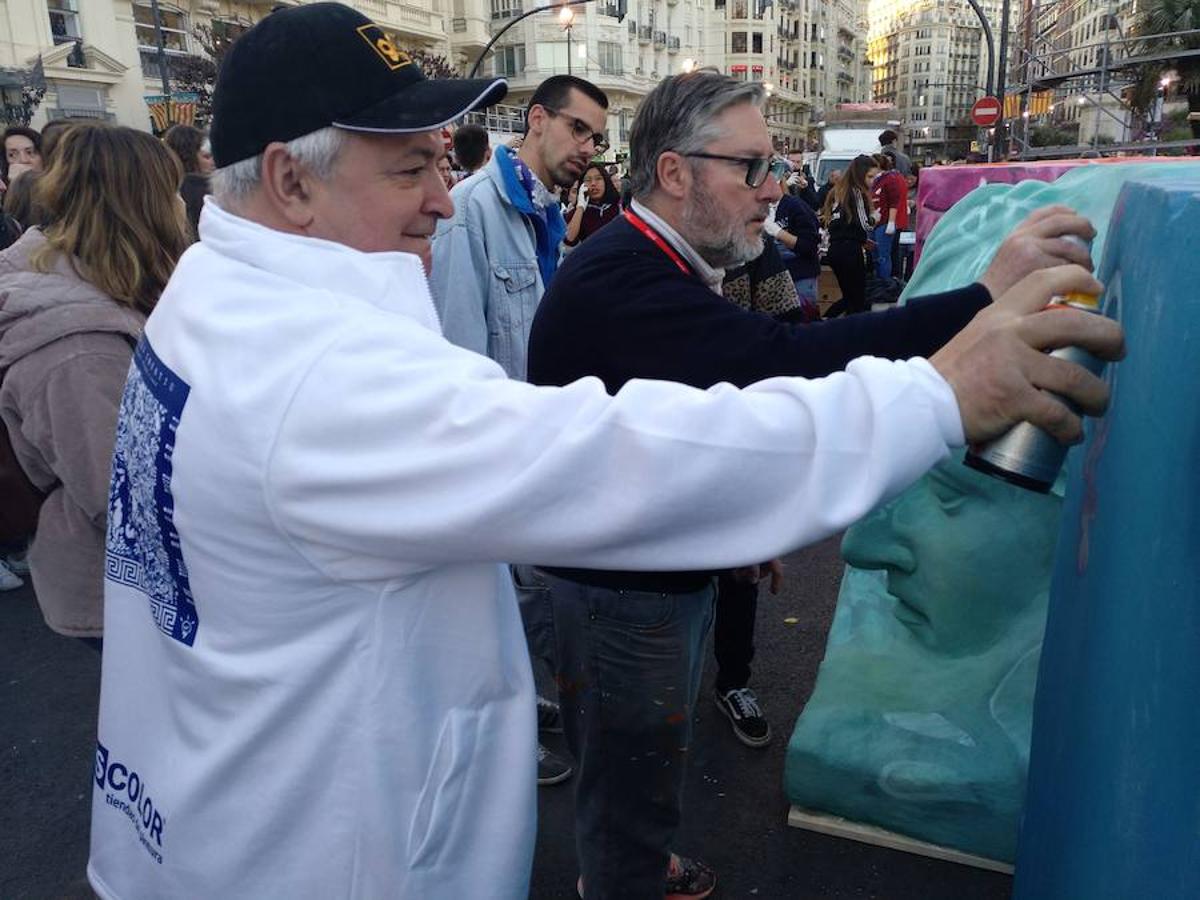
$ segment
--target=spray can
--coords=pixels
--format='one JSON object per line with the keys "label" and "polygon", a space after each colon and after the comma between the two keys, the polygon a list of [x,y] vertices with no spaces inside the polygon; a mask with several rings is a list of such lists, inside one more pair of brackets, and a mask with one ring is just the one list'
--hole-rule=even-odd
{"label": "spray can", "polygon": [[[1068,449],[1045,431],[1027,422],[1022,422],[1000,437],[986,444],[970,446],[964,458],[965,465],[1018,486],[1041,493],[1048,493],[1057,478]],[[1098,376],[1104,367],[1104,361],[1077,347],[1067,347],[1051,352],[1051,356],[1080,365]],[[1073,292],[1052,299],[1051,306],[1074,308],[1100,315],[1099,295]],[[1073,238],[1077,243],[1084,244],[1083,239]],[[1073,409],[1074,405],[1059,397]]]}

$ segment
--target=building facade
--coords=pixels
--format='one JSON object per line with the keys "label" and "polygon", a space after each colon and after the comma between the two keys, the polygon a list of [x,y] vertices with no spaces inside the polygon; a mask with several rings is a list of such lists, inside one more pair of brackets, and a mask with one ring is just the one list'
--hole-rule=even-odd
{"label": "building facade", "polygon": [[[871,0],[869,43],[875,101],[895,103],[907,132],[912,155],[926,159],[963,157],[970,151],[972,142],[988,138],[970,122],[970,110],[976,100],[985,94],[988,80],[986,44],[981,23],[966,0]],[[998,55],[1000,39],[1000,0],[981,0],[980,5],[992,26]]]}
{"label": "building facade", "polygon": [[1050,111],[1033,117],[1034,123],[1046,123],[1073,132],[1078,144],[1122,142],[1131,138],[1131,115],[1120,95],[1129,84],[1129,72],[1111,70],[1113,63],[1139,52],[1128,40],[1139,15],[1138,0],[1047,0],[1032,5],[1023,12],[1019,27],[1019,42],[1009,60],[1012,84],[1047,83],[1054,91],[1054,105]]}
{"label": "building facade", "polygon": [[[534,7],[539,0],[348,0],[351,4],[395,36],[398,46],[439,56],[461,74],[467,74],[495,35],[504,32],[481,64],[480,75],[502,75],[510,81],[508,104],[486,117],[489,128],[501,134],[522,129],[521,108],[539,83],[551,75],[572,73],[593,81],[610,96],[610,157],[627,152],[629,128],[641,99],[661,78],[697,67],[713,67],[736,78],[763,82],[770,96],[766,114],[773,140],[780,151],[803,149],[812,138],[809,125],[835,103],[868,100],[871,90],[866,25],[866,0],[629,0],[625,18],[619,22],[617,0],[602,0],[571,7],[569,16],[556,9],[513,22]],[[179,91],[179,65],[210,56],[285,0],[158,0],[163,47],[160,55],[151,0],[0,0],[0,67],[11,81],[39,66],[46,93],[32,121],[35,127],[52,117],[94,116],[149,130],[153,126],[146,99],[165,94],[160,59],[167,56],[169,89]]]}

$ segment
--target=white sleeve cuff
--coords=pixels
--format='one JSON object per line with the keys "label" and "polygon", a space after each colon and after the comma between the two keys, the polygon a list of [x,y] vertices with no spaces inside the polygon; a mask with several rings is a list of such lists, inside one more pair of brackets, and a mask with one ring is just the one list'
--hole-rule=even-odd
{"label": "white sleeve cuff", "polygon": [[951,386],[925,358],[915,357],[908,360],[915,378],[926,387],[941,433],[947,445],[953,448],[961,447],[966,443],[957,399]]}

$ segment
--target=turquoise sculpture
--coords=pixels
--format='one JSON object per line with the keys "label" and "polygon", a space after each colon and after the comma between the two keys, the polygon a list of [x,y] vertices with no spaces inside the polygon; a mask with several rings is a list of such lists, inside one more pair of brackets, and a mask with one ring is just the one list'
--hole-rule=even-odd
{"label": "turquoise sculpture", "polygon": [[[847,567],[825,655],[812,696],[796,724],[785,759],[785,791],[793,804],[806,810],[824,812],[1002,862],[1013,861],[1027,771],[1034,691],[1062,503],[1062,480],[1050,496],[1035,495],[968,470],[958,457],[942,463],[905,493],[847,531],[843,544]],[[954,206],[936,226],[904,298],[967,284],[982,273],[1004,237],[1032,210],[1053,203],[1065,203],[1089,218],[1097,228],[1096,255],[1102,250],[1116,198],[1126,181],[1168,184],[1200,176],[1200,163],[1136,164],[1081,167],[1052,182],[983,185]]]}

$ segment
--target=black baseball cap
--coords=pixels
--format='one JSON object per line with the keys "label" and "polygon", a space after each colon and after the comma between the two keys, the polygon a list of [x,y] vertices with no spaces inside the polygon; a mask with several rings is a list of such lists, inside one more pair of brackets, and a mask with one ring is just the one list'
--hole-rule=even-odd
{"label": "black baseball cap", "polygon": [[216,166],[222,167],[259,155],[270,142],[285,142],[329,126],[360,132],[399,134],[439,129],[471,110],[495,104],[505,96],[508,84],[502,79],[425,79],[418,65],[395,44],[387,32],[345,4],[324,2],[283,9],[271,13],[238,39],[224,56],[214,94],[211,146]]}

